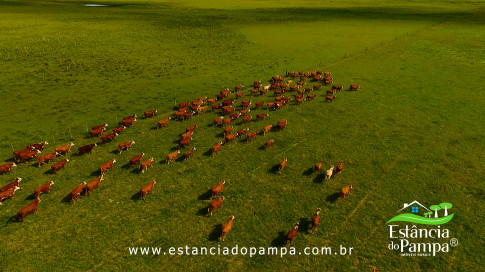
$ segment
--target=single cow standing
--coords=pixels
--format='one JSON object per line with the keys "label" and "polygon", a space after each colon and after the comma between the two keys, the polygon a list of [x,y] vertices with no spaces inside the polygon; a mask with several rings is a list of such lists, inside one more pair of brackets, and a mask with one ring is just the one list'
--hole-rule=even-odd
{"label": "single cow standing", "polygon": [[157,181],[153,180],[151,182],[140,190],[141,196],[144,201],[145,199],[145,195],[149,193],[152,193],[154,185],[156,182]]}

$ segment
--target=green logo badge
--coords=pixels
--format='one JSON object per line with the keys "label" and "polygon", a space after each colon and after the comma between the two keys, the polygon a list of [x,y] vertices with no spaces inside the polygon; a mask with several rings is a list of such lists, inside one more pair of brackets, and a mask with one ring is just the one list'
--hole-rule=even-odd
{"label": "green logo badge", "polygon": [[[405,211],[409,211],[406,213],[400,214],[394,217],[385,223],[387,224],[391,222],[398,221],[410,222],[414,223],[430,225],[440,225],[444,224],[448,222],[453,218],[454,214],[448,215],[448,210],[454,206],[450,203],[442,203],[438,205],[434,205],[428,208],[416,201],[413,201],[411,204],[405,203],[403,208],[397,212]],[[441,218],[439,211],[444,210]]]}

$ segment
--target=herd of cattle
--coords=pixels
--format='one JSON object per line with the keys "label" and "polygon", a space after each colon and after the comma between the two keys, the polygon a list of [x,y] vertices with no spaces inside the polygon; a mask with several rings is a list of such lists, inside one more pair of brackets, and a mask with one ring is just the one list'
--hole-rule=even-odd
{"label": "herd of cattle", "polygon": [[[157,122],[157,129],[162,129],[168,126],[171,119],[186,120],[209,111],[216,112],[220,116],[214,119],[213,125],[223,127],[224,141],[218,141],[212,148],[212,156],[216,155],[223,145],[245,135],[247,143],[260,134],[265,135],[273,129],[273,125],[268,123],[261,131],[249,131],[248,127],[233,132],[235,120],[242,118],[241,125],[250,122],[252,118],[250,106],[253,99],[242,100],[238,111],[234,103],[244,96],[243,85],[235,86],[234,92],[224,89],[213,98],[201,97],[193,101],[179,103],[177,111],[173,115]],[[312,92],[334,82],[329,72],[315,71],[313,72],[289,72],[287,80],[277,75],[272,77],[269,85],[262,86],[260,81],[255,81],[250,89],[248,96],[263,96],[270,90],[274,92],[274,101],[256,103],[253,110],[279,110],[294,101],[295,105],[315,99],[318,95]],[[56,147],[53,152],[40,156],[47,142],[41,142],[13,152],[13,162],[0,166],[0,173],[10,173],[12,168],[20,164],[38,158],[38,168],[58,157],[69,154],[74,143]],[[106,133],[108,124],[95,125],[89,132],[90,138],[101,137],[101,143],[112,141],[126,129],[134,125],[137,115],[126,116],[110,133]],[[99,169],[100,175],[89,183],[83,182],[71,191],[71,197],[73,205],[82,193],[89,195],[94,189],[98,188],[106,172],[112,169],[117,160],[113,159],[101,165]],[[19,210],[12,220],[23,221],[25,216],[36,211],[41,194],[49,192],[54,181],[50,181],[34,190],[35,199],[29,204]],[[167,155],[166,160],[167,164],[177,159],[182,149],[190,145],[194,131],[199,127],[194,125],[186,128],[178,145],[177,150]],[[224,191],[225,179],[212,187],[211,202],[208,209],[208,216],[212,215],[222,204],[224,197],[218,195]],[[21,177],[0,188],[0,206],[6,198],[12,198],[20,187]],[[144,152],[130,158],[129,165],[134,168],[138,163],[141,173],[145,172],[152,165],[153,157],[143,161]],[[325,173],[325,180],[343,171],[343,160],[336,167],[332,165]],[[336,93],[342,90],[342,86],[333,85],[331,89],[326,91],[325,100],[331,102],[335,100]],[[224,241],[232,227],[235,217],[231,215],[222,230],[220,240]],[[53,175],[65,167],[70,159],[66,158],[51,165]],[[156,181],[152,180],[149,184],[140,189],[140,193],[143,200],[147,194],[152,192]],[[96,147],[98,143],[92,143],[78,148],[78,155],[89,153]],[[294,227],[287,233],[287,242],[291,242],[297,237],[299,223],[295,223]],[[312,218],[312,226],[311,233],[315,232],[319,222],[320,208],[318,208]],[[124,150],[129,150],[135,142],[132,140],[118,145],[119,154]],[[281,119],[274,128],[277,131],[282,130],[288,123],[288,119]],[[184,153],[184,161],[192,157],[197,148],[193,147]],[[341,189],[339,199],[344,198],[353,186],[349,185]],[[146,119],[156,116],[157,110],[143,112]],[[323,161],[319,161],[313,168],[316,175],[323,166]],[[256,121],[263,121],[269,113],[257,113]],[[280,175],[288,162],[286,156],[279,166]],[[264,148],[268,148],[274,144],[274,138],[265,143]],[[359,85],[351,84],[348,90],[355,91],[359,89]],[[307,87],[308,81],[316,83],[311,87]],[[228,97],[234,93],[234,99]],[[295,98],[287,96],[293,93]]]}

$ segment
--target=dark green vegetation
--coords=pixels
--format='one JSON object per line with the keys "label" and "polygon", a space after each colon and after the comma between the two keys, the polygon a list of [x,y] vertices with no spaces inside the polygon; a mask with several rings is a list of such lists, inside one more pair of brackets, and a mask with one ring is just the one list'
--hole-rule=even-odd
{"label": "dark green vegetation", "polygon": [[[86,128],[105,122],[112,128],[124,116],[156,108],[160,113],[153,119],[138,121],[112,143],[96,147],[92,153],[81,156],[69,155],[71,161],[56,176],[47,172],[52,164],[37,168],[35,163],[27,163],[13,169],[12,174],[0,176],[0,184],[4,185],[17,176],[23,177],[22,190],[0,207],[1,238],[0,261],[3,270],[162,270],[304,270],[365,271],[375,264],[381,271],[478,271],[483,267],[484,161],[485,100],[483,92],[485,57],[484,2],[415,2],[366,4],[342,3],[273,3],[238,2],[238,6],[219,6],[213,2],[198,5],[151,1],[147,3],[125,2],[121,5],[103,8],[85,8],[82,2],[47,2],[1,1],[0,6],[0,157],[2,162],[9,160],[12,148],[20,149],[29,144],[45,140],[50,143],[43,154],[73,140],[74,148],[94,141],[86,138]],[[209,126],[218,113],[206,114],[185,122],[173,121],[164,130],[154,130],[156,122],[171,114],[174,102],[191,101],[201,96],[213,97],[223,88],[243,84],[248,87],[254,80],[268,81],[275,74],[284,75],[285,70],[311,71],[317,69],[331,71],[337,85],[361,84],[362,89],[356,92],[341,92],[333,103],[323,103],[323,87],[315,100],[298,106],[291,104],[260,122],[251,122],[248,128],[261,130],[264,125],[288,118],[285,130],[258,137],[250,143],[236,141],[223,146],[216,158],[205,155],[211,146],[221,139],[222,128]],[[390,242],[387,222],[403,204],[415,200],[425,204],[453,202],[454,219],[445,225],[460,245],[434,257],[400,257],[386,248]],[[301,232],[293,244],[299,251],[308,246],[355,247],[352,256],[257,256],[130,256],[126,248],[137,246],[218,246],[214,234],[231,214],[236,216],[233,229],[226,238],[225,246],[268,246],[280,244],[280,239],[299,220],[302,231],[317,207],[322,208],[321,223],[315,236]],[[95,179],[99,165],[113,158],[118,161],[90,197],[82,196],[74,206],[62,201],[79,182]],[[192,124],[199,124],[191,146],[198,147],[194,157],[186,162],[162,163],[167,154],[173,151],[180,134]],[[42,195],[37,213],[26,217],[24,223],[6,223],[19,209],[29,203],[32,190],[49,180],[55,181],[51,193]],[[210,219],[199,214],[208,207],[207,189],[226,178],[225,202]],[[326,183],[307,171],[319,160],[324,160],[324,170],[345,160],[344,173]],[[154,165],[143,174],[124,167],[128,159],[140,152],[155,158]],[[153,193],[144,202],[131,197],[152,179],[158,180]],[[354,187],[346,198],[338,202],[330,201],[340,188],[351,183]],[[117,144],[132,139],[136,142],[131,151],[114,154]],[[280,175],[272,170],[284,157],[288,157],[288,168]],[[276,143],[266,151],[259,149],[270,138]],[[272,101],[268,95],[253,100]]]}

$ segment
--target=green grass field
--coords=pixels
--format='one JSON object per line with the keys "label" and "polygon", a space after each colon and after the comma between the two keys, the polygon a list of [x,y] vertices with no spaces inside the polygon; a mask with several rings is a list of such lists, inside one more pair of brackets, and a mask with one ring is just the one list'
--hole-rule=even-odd
{"label": "green grass field", "polygon": [[[88,138],[87,128],[106,122],[113,129],[123,117],[137,113],[138,121],[110,143],[95,147],[92,154],[70,155],[66,168],[55,175],[50,173],[50,164],[37,168],[37,160],[14,167],[11,174],[0,175],[0,187],[22,176],[21,191],[0,206],[0,265],[2,271],[130,271],[134,270],[247,271],[369,271],[373,265],[381,271],[483,271],[484,190],[485,100],[483,89],[485,65],[485,4],[481,1],[151,1],[111,1],[109,7],[86,7],[84,1],[0,1],[0,164],[10,162],[12,151],[46,139],[49,143],[41,155],[52,152],[56,146],[74,142],[74,148],[100,140]],[[460,245],[433,257],[402,257],[386,248],[391,241],[387,222],[403,205],[416,199],[427,206],[450,201],[455,218],[445,225]],[[167,128],[155,130],[156,122],[174,114],[174,105],[203,96],[214,97],[222,89],[244,84],[244,99],[253,99],[250,114],[270,113],[264,121],[242,125],[240,118],[233,123],[235,131],[247,127],[252,131],[288,118],[288,126],[246,143],[245,137],[224,145],[215,157],[209,156],[212,145],[223,139],[221,127],[211,126],[220,111],[206,113],[187,121],[172,120]],[[259,97],[249,95],[252,82],[261,79],[266,86],[273,75],[285,75],[285,71],[315,71],[331,71],[335,85],[361,84],[361,89],[355,92],[341,91],[332,103],[324,101],[326,87],[311,92],[318,96],[297,106],[292,102],[279,111],[255,110],[254,103],[274,101],[273,91]],[[260,247],[280,246],[295,222],[300,222],[300,233],[292,245],[299,251],[307,247],[355,247],[351,256],[130,256],[128,247],[205,247],[219,246]],[[81,196],[74,206],[66,198],[74,187],[97,177],[99,165],[114,158],[117,162],[91,196]],[[173,151],[186,127],[198,124],[191,146],[197,148],[192,159],[165,164],[166,155]],[[52,179],[55,183],[50,193],[42,195],[37,212],[26,217],[23,223],[9,222],[19,209],[31,202],[34,189]],[[225,201],[210,219],[204,215],[210,202],[208,189],[225,178]],[[344,160],[344,172],[328,181],[308,170],[322,159],[324,170]],[[143,174],[126,166],[130,158],[142,152],[155,159],[152,167]],[[224,243],[216,240],[229,215],[235,215],[234,226]],[[320,226],[314,236],[306,232],[317,207],[322,209]],[[142,201],[136,193],[153,178],[157,181],[154,192]],[[333,201],[340,188],[352,183],[353,188],[344,200]],[[117,154],[117,144],[134,139],[133,149]],[[142,119],[144,110],[158,109],[155,118]],[[287,156],[288,167],[279,175],[276,166]],[[260,147],[271,138],[275,145],[265,150]]]}

